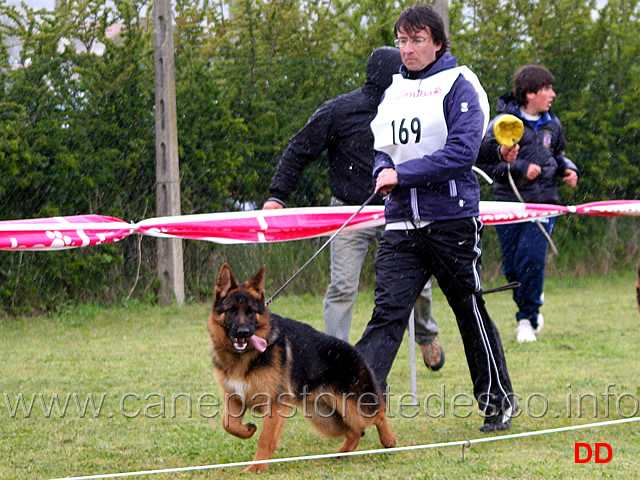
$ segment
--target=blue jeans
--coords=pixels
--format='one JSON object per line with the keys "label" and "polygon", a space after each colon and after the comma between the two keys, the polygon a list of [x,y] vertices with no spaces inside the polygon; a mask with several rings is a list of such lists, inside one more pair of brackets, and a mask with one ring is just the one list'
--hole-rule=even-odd
{"label": "blue jeans", "polygon": [[[502,251],[502,265],[504,274],[508,282],[517,281],[522,285],[513,291],[513,298],[518,308],[516,315],[516,321],[527,319],[531,321],[533,327],[536,328],[539,309],[543,303],[542,298],[548,241],[534,221],[503,225],[499,225],[495,227],[497,231]],[[555,218],[539,220],[546,230],[551,236]]]}
{"label": "blue jeans", "polygon": [[[325,322],[325,332],[348,342],[354,304],[358,291],[360,275],[370,244],[378,240],[385,227],[373,228],[341,233],[335,237],[330,246],[331,256],[331,279],[323,302]],[[432,343],[439,333],[439,327],[431,312],[432,295],[430,280],[425,286],[414,306],[416,342],[421,345],[426,345]],[[344,205],[339,200],[333,199],[330,205]]]}

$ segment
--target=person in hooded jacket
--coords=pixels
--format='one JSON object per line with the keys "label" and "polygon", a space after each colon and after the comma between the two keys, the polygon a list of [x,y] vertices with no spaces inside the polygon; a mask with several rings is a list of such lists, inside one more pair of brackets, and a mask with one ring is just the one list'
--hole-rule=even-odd
{"label": "person in hooded jacket", "polygon": [[[316,160],[325,149],[328,155],[328,178],[332,196],[331,205],[362,205],[374,191],[371,176],[374,161],[373,140],[370,124],[375,115],[383,93],[390,84],[392,75],[398,72],[401,64],[400,52],[394,47],[383,47],[375,50],[369,58],[366,69],[366,80],[362,87],[327,101],[314,112],[305,126],[292,137],[278,165],[269,188],[271,196],[263,205],[263,209],[284,208],[292,191],[306,166]],[[370,244],[378,239],[382,229],[378,227],[342,233],[331,242],[331,279],[324,300],[325,332],[349,342],[349,337],[354,303],[357,296],[360,274]],[[415,304],[415,326],[416,340],[422,352],[425,365],[432,370],[438,370],[444,365],[445,359],[444,351],[438,340],[439,327],[431,312],[431,285],[427,284]],[[370,204],[381,204],[383,197],[379,195]]]}
{"label": "person in hooded jacket", "polygon": [[449,45],[442,17],[430,6],[421,5],[405,9],[396,22],[394,31],[404,65],[384,95],[372,124],[376,160],[373,172],[377,191],[388,194],[385,201],[385,230],[381,237],[376,258],[375,307],[370,321],[356,347],[364,356],[389,400],[392,392],[387,385],[387,378],[401,343],[413,303],[428,280],[434,275],[455,315],[461,336],[475,395],[484,419],[481,431],[489,432],[508,429],[518,409],[499,334],[485,307],[480,279],[481,241],[482,224],[479,218],[480,186],[472,169],[489,119],[489,106],[486,94],[472,70],[458,65],[456,58],[446,51]]}
{"label": "person in hooded jacket", "polygon": [[[550,110],[552,102],[556,95],[553,89],[555,79],[552,73],[544,67],[536,65],[526,65],[518,70],[514,77],[514,91],[500,97],[497,107],[497,115],[490,124],[480,149],[478,165],[494,179],[493,190],[495,200],[517,202],[521,198],[525,203],[559,204],[559,180],[572,187],[576,186],[578,179],[578,167],[564,155],[566,143],[561,123]],[[540,224],[551,236],[555,218],[539,219],[539,226],[534,221],[496,226],[502,252],[503,273],[509,282],[516,281],[522,285],[514,290],[513,298],[518,308],[516,314],[518,343],[533,342],[544,325],[543,315],[538,311],[543,304],[543,289],[548,241],[540,229]],[[515,115],[524,122],[524,133],[520,141],[515,146],[502,146],[497,143],[493,129],[495,122],[505,114]]]}

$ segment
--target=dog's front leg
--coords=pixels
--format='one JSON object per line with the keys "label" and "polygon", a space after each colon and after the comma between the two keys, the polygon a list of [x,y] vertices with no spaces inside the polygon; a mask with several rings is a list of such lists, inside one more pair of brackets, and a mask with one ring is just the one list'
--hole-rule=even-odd
{"label": "dog's front leg", "polygon": [[244,425],[242,421],[246,408],[244,397],[235,393],[229,394],[228,392],[225,396],[223,416],[223,426],[225,431],[238,437],[244,439],[250,438],[254,434],[257,429],[256,425],[251,423]]}
{"label": "dog's front leg", "polygon": [[[278,445],[279,439],[282,433],[286,420],[285,412],[276,409],[263,418],[262,430],[258,442],[258,448],[255,456],[254,461],[271,459]],[[267,470],[268,464],[256,464],[250,466],[245,469],[246,472],[261,472]]]}

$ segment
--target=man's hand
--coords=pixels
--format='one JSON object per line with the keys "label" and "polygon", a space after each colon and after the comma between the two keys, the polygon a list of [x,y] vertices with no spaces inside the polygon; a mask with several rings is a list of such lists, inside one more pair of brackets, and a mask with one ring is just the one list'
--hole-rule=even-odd
{"label": "man's hand", "polygon": [[397,172],[392,168],[385,168],[380,171],[376,179],[375,191],[383,194],[387,194],[391,192],[395,187],[398,183]]}
{"label": "man's hand", "polygon": [[516,160],[520,146],[519,144],[515,144],[515,145],[510,147],[506,146],[500,146],[500,155],[502,156],[503,160],[509,163],[513,163]]}
{"label": "man's hand", "polygon": [[265,202],[262,208],[264,210],[276,209],[280,209],[284,208],[283,205],[275,201],[271,200]]}
{"label": "man's hand", "polygon": [[574,187],[576,186],[578,181],[578,177],[577,173],[573,170],[569,169],[565,169],[564,175],[562,179],[566,185],[571,186],[569,187]]}

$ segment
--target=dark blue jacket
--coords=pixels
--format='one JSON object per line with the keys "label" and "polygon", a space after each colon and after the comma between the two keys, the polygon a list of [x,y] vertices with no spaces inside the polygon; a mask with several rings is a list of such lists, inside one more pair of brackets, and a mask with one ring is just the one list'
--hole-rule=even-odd
{"label": "dark blue jacket", "polygon": [[[497,119],[506,114],[513,114],[524,121],[524,134],[519,142],[520,148],[516,161],[511,164],[510,170],[517,188],[526,203],[548,203],[555,204],[559,203],[559,182],[567,168],[578,172],[576,165],[563,154],[566,143],[561,123],[551,111],[544,112],[538,122],[534,123],[523,118],[518,104],[514,96],[510,93],[500,97],[497,107],[498,114],[489,125],[478,156],[478,166],[494,179],[493,189],[495,201],[519,201],[508,180],[508,164],[502,158],[499,152],[499,146],[494,136],[493,126]],[[530,163],[538,164],[541,168],[541,174],[531,181],[525,177]]]}
{"label": "dark blue jacket", "polygon": [[[443,99],[444,116],[448,133],[444,148],[422,157],[410,160],[395,166],[389,156],[382,152],[377,152],[373,176],[374,180],[382,168],[396,168],[399,183],[385,200],[385,217],[387,223],[407,220],[407,214],[412,215],[415,220],[430,221],[455,219],[473,217],[479,215],[479,185],[476,175],[472,170],[482,139],[486,122],[478,97],[478,93],[470,82],[461,75],[455,80],[450,91]],[[457,59],[449,53],[445,54],[423,73],[420,78],[426,78],[457,66]],[[400,73],[406,78],[411,74],[403,66]]]}

